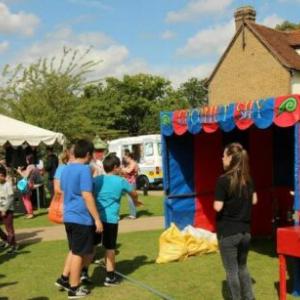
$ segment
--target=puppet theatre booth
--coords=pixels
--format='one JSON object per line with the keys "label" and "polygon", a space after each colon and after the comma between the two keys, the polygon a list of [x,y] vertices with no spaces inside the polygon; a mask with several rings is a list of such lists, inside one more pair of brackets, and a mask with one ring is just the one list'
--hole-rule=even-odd
{"label": "puppet theatre booth", "polygon": [[[213,209],[214,191],[217,178],[223,173],[222,158],[224,147],[231,142],[240,142],[249,153],[251,174],[253,178],[258,196],[258,203],[253,209],[252,234],[258,236],[272,235],[275,226],[285,226],[292,223],[292,210],[299,211],[300,138],[300,95],[289,95],[275,98],[263,99],[246,103],[237,103],[221,106],[205,107],[200,109],[182,110],[171,112],[161,112],[160,119],[162,142],[165,200],[165,223],[167,228],[173,222],[181,229],[189,225],[215,232],[215,213]],[[289,194],[291,190],[295,190],[295,198]]]}

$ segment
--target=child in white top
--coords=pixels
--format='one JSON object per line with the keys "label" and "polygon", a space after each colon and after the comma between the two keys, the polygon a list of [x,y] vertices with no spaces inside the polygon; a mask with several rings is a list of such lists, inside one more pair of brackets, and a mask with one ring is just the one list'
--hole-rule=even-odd
{"label": "child in white top", "polygon": [[6,230],[6,234],[1,228],[0,233],[0,237],[4,242],[0,247],[4,247],[8,244],[9,248],[8,253],[15,253],[17,249],[17,245],[16,245],[14,228],[13,221],[13,213],[14,207],[13,209],[14,194],[11,182],[7,181],[7,173],[5,168],[0,168],[0,216]]}

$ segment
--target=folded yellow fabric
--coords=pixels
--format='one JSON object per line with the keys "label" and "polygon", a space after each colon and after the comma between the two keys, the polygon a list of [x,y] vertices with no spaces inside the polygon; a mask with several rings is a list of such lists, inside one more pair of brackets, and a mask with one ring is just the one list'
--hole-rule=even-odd
{"label": "folded yellow fabric", "polygon": [[204,237],[198,237],[191,234],[194,231],[188,230],[182,233],[177,227],[176,225],[172,223],[171,226],[162,233],[159,240],[159,254],[156,260],[157,263],[165,263],[175,261],[180,261],[185,260],[188,256],[195,255],[199,255],[218,251],[218,246],[217,239],[212,237],[209,238],[206,233]]}

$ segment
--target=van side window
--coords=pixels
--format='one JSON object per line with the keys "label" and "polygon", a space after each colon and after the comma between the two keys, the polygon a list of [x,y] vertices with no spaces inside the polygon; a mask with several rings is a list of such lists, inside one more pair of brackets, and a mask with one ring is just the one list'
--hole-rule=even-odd
{"label": "van side window", "polygon": [[146,157],[149,156],[153,156],[154,153],[153,148],[153,143],[148,142],[150,143],[145,143],[145,146],[144,153]]}
{"label": "van side window", "polygon": [[162,155],[161,148],[161,143],[159,143],[161,142],[157,143],[158,151],[158,155],[161,156]]}
{"label": "van side window", "polygon": [[129,146],[130,145],[122,145],[121,150],[121,157],[123,157],[125,153],[125,149],[126,151],[128,149],[130,152],[131,150]]}

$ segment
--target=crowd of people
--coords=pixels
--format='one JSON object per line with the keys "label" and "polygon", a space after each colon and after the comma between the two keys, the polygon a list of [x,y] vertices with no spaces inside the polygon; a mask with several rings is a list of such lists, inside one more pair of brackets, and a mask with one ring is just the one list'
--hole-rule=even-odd
{"label": "crowd of people", "polygon": [[68,291],[68,296],[70,299],[83,297],[89,294],[89,290],[83,285],[81,285],[82,281],[88,277],[87,270],[95,255],[96,244],[102,243],[106,251],[105,256],[105,260],[106,276],[104,282],[104,286],[110,286],[118,284],[118,279],[115,273],[115,253],[117,238],[121,196],[125,193],[129,194],[135,206],[143,204],[138,199],[137,193],[134,186],[122,176],[127,173],[121,167],[121,160],[114,154],[108,154],[101,163],[99,159],[99,149],[94,149],[94,145],[90,142],[86,140],[79,140],[69,151],[68,161],[73,162],[64,166],[62,171],[57,170],[54,179],[55,191],[63,194],[64,208],[64,221],[69,247],[69,251],[67,255],[61,276],[56,280],[55,285],[64,290]]}
{"label": "crowd of people", "polygon": [[[104,286],[112,286],[118,284],[119,280],[115,272],[115,254],[118,232],[118,228],[121,196],[127,193],[131,220],[136,218],[136,207],[142,205],[138,198],[135,185],[138,167],[131,152],[126,151],[122,161],[114,154],[105,155],[107,148],[106,144],[96,139],[94,144],[87,140],[80,140],[70,147],[62,152],[58,160],[52,150],[48,151],[48,160],[45,168],[48,173],[48,184],[50,195],[59,194],[63,197],[63,220],[69,247],[61,275],[54,284],[60,289],[68,291],[68,299],[82,298],[90,293],[85,284],[89,282],[88,267],[95,257],[96,246],[100,244],[105,248],[105,265],[106,275],[104,281]],[[257,204],[257,197],[254,184],[250,175],[247,151],[239,143],[232,143],[225,148],[222,159],[224,172],[216,181],[214,208],[217,213],[217,235],[221,257],[226,274],[228,286],[233,299],[254,299],[251,279],[247,266],[247,259],[251,239],[250,230],[252,205]],[[3,242],[0,247],[9,247],[8,253],[13,253],[17,251],[13,222],[13,212],[14,190],[11,181],[7,176],[7,169],[4,161],[0,166],[0,216],[6,232],[0,229],[0,237]],[[34,165],[32,156],[28,155],[26,159],[27,165],[24,169],[18,167],[17,172],[23,177],[29,178],[30,183],[39,182],[41,173],[38,168]],[[21,195],[26,211],[26,218],[30,219],[34,216],[31,200],[31,188]]]}
{"label": "crowd of people", "polygon": [[[1,223],[5,226],[5,231],[0,228],[0,238],[2,239],[1,248],[9,248],[7,253],[16,253],[18,248],[15,237],[13,222],[14,202],[16,198],[22,199],[26,219],[30,219],[34,218],[34,206],[33,191],[38,187],[44,184],[47,188],[50,201],[54,196],[54,194],[62,194],[61,182],[61,178],[64,171],[70,164],[76,165],[75,148],[75,144],[67,149],[64,149],[58,157],[51,146],[46,148],[47,154],[45,158],[45,163],[36,164],[36,159],[32,153],[26,155],[26,162],[25,166],[19,166],[15,169],[7,166],[5,159],[0,160],[0,211]],[[129,218],[136,218],[136,210],[134,203],[136,196],[131,190],[135,190],[135,183],[138,167],[130,152],[125,152],[123,159],[123,165],[118,167],[118,174],[127,185],[124,191],[128,191],[129,210],[130,212]],[[107,144],[97,137],[96,137],[91,145],[94,147],[88,162],[88,168],[91,172],[92,178],[96,179],[111,171],[106,171],[103,164],[107,153]],[[19,189],[18,180],[26,182],[26,186]],[[45,180],[44,174],[47,175]]]}

